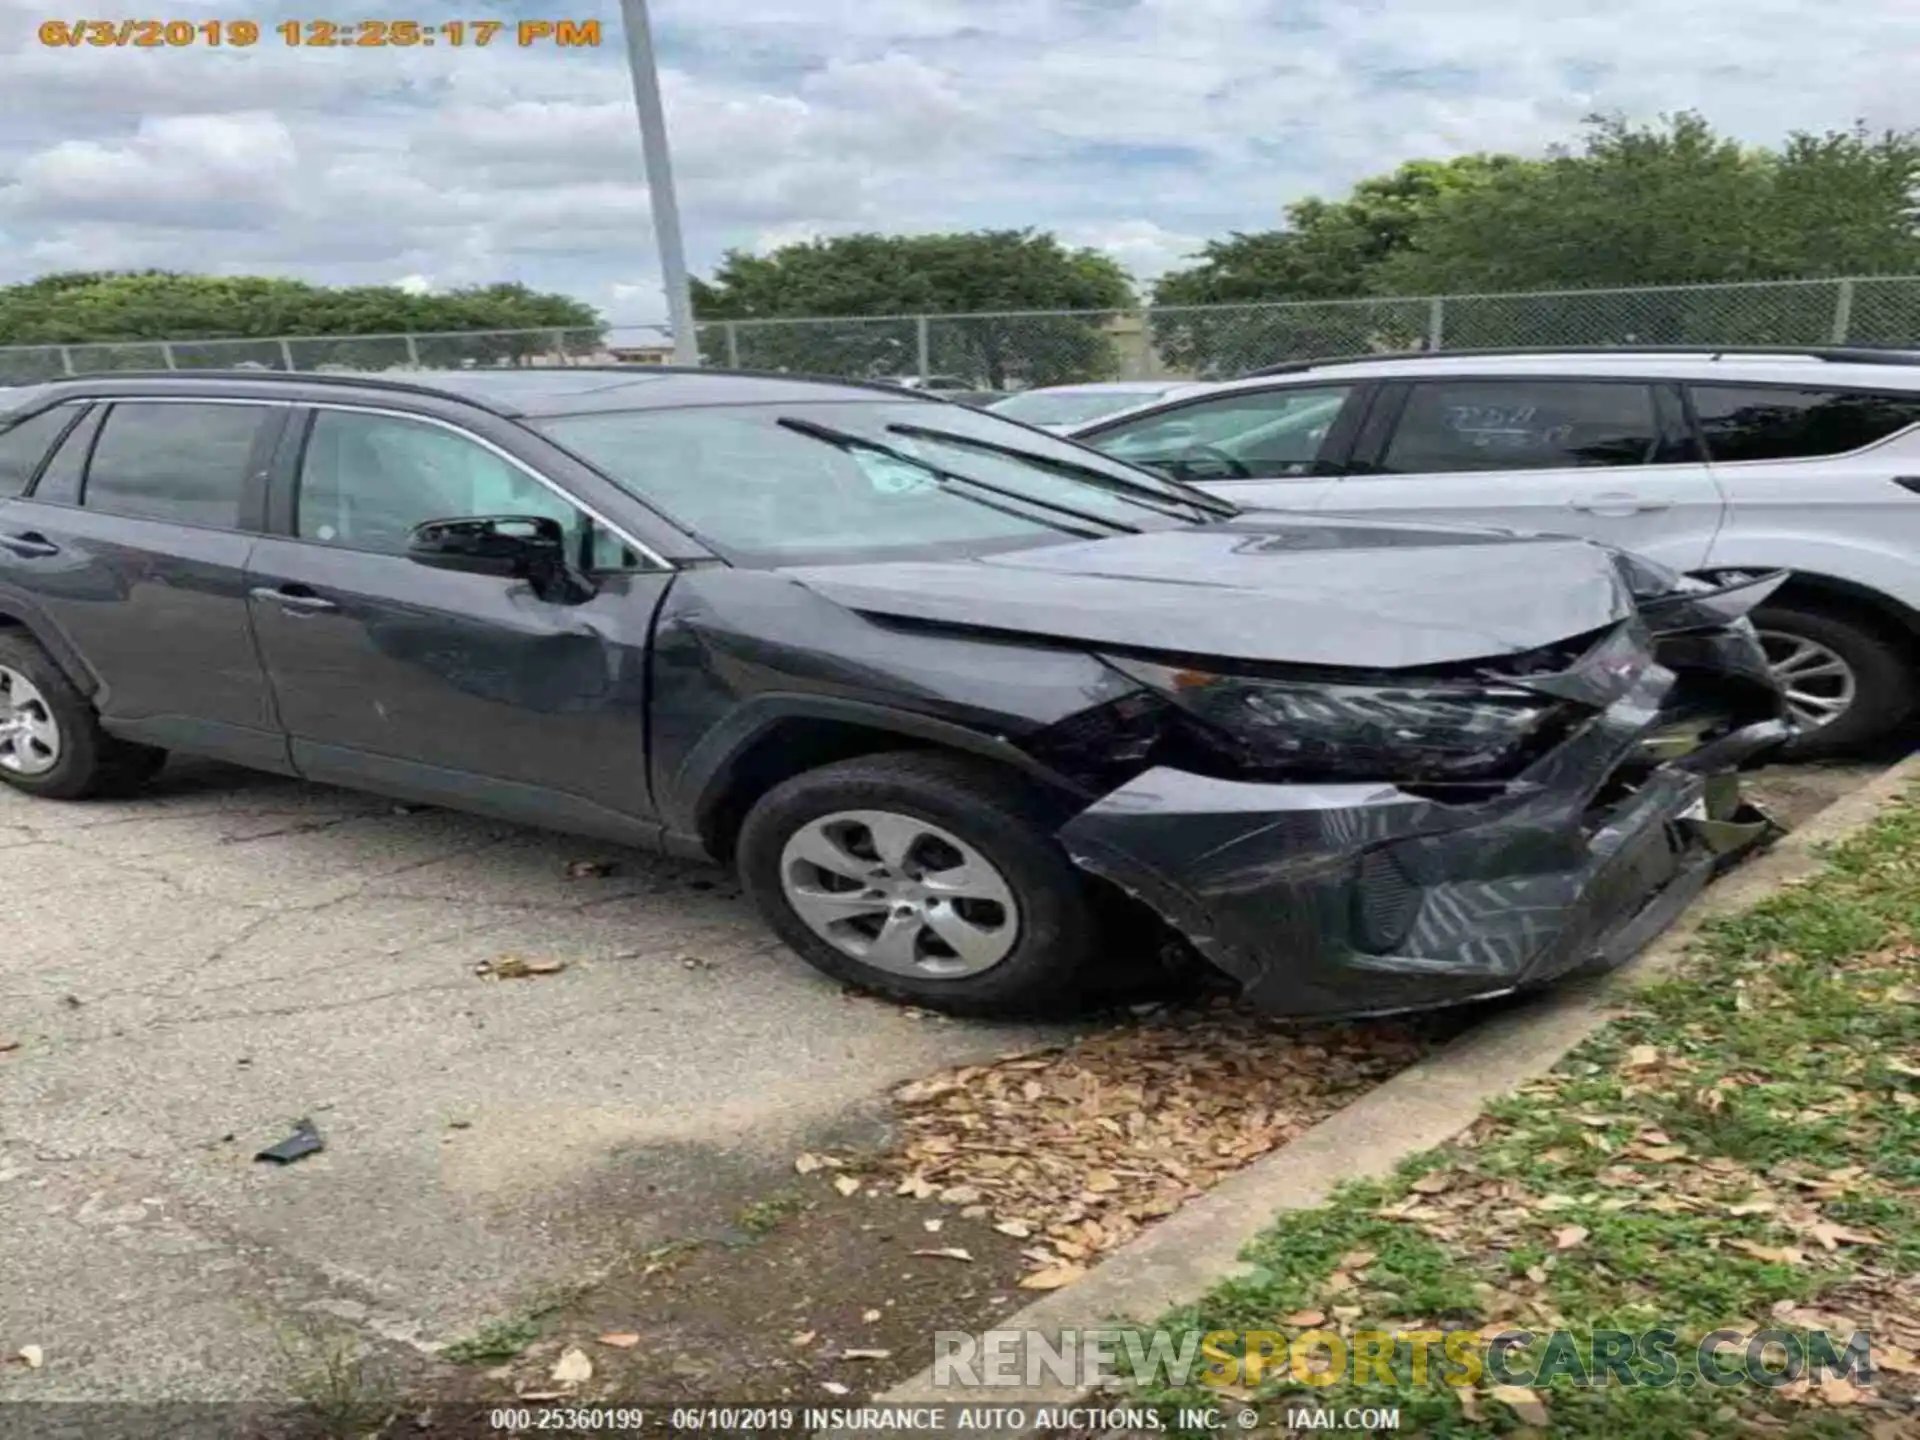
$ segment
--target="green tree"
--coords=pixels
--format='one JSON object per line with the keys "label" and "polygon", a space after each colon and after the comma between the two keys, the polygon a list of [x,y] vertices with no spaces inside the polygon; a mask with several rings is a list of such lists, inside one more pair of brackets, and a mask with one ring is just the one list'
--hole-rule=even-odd
{"label": "green tree", "polygon": [[[899,236],[860,234],[795,243],[763,256],[730,250],[710,281],[693,281],[694,307],[701,322],[864,316],[824,324],[743,325],[736,331],[740,363],[759,368],[878,377],[915,373],[919,360],[917,328],[909,316],[957,314],[968,318],[932,321],[928,328],[929,369],[993,389],[1108,377],[1117,372],[1117,355],[1103,325],[1108,316],[1134,300],[1127,274],[1115,261],[1097,251],[1065,247],[1051,234],[1021,230]],[[981,316],[981,312],[1080,311],[1077,315]]]}
{"label": "green tree", "polygon": [[1204,246],[1197,265],[1162,276],[1153,289],[1155,345],[1168,362],[1196,373],[1229,373],[1287,358],[1402,347],[1417,343],[1425,329],[1425,312],[1403,304],[1340,305],[1260,312],[1211,312],[1178,308],[1287,300],[1350,300],[1377,293],[1376,276],[1383,262],[1407,249],[1424,219],[1442,197],[1482,190],[1501,176],[1536,164],[1509,156],[1471,155],[1444,162],[1413,160],[1389,174],[1360,181],[1345,200],[1304,199],[1287,207],[1285,228],[1272,232],[1237,233]]}
{"label": "green tree", "polygon": [[1863,129],[1791,136],[1780,151],[1748,148],[1715,133],[1704,118],[1686,113],[1642,127],[1604,116],[1592,120],[1582,152],[1557,155],[1543,165],[1512,170],[1477,192],[1445,195],[1428,211],[1412,243],[1381,265],[1380,287],[1397,291],[1676,284],[1911,271],[1920,261],[1913,197],[1920,180],[1920,138],[1899,134],[1871,135]]}
{"label": "green tree", "polygon": [[[1155,340],[1167,360],[1198,372],[1228,373],[1291,358],[1418,344],[1426,324],[1419,304],[1391,297],[1472,296],[1446,305],[1446,343],[1453,346],[1596,343],[1811,343],[1830,334],[1836,293],[1829,287],[1621,295],[1617,288],[1908,272],[1920,271],[1920,137],[1855,129],[1791,136],[1777,149],[1747,147],[1719,134],[1698,114],[1683,113],[1648,124],[1594,116],[1579,143],[1540,160],[1481,154],[1442,164],[1419,160],[1358,184],[1342,201],[1307,199],[1289,206],[1284,228],[1211,242],[1193,267],[1166,275],[1153,289],[1156,308],[1279,301],[1349,301],[1257,311],[1155,311]],[[1857,310],[1856,338],[1911,344],[1920,329],[1915,307],[1888,289]],[[1583,293],[1501,295],[1542,290]]]}
{"label": "green tree", "polygon": [[[75,367],[91,369],[160,364],[158,347],[138,341],[204,342],[175,344],[175,364],[281,363],[278,344],[234,345],[210,341],[285,336],[347,337],[409,333],[539,330],[568,330],[569,349],[596,348],[604,326],[595,310],[576,300],[509,282],[423,295],[388,286],[326,287],[283,278],[204,276],[161,271],[67,272],[0,289],[0,345],[64,345],[76,348]],[[550,337],[469,335],[458,340],[417,342],[422,362],[497,364],[553,350]],[[298,343],[295,362],[304,368],[324,363],[377,367],[405,362],[406,350],[396,342],[332,338]]]}

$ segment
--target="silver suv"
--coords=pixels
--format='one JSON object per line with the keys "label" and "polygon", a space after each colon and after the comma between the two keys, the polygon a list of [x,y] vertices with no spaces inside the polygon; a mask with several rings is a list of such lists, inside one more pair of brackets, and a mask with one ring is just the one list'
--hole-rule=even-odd
{"label": "silver suv", "polygon": [[1657,350],[1445,352],[1298,363],[1173,397],[1077,428],[1073,436],[1116,457],[1162,470],[1245,506],[1382,515],[1586,536],[1699,575],[1790,569],[1793,579],[1753,616],[1803,733],[1795,748],[1802,759],[1847,751],[1895,732],[1915,709],[1920,633],[1920,355],[1886,350]]}

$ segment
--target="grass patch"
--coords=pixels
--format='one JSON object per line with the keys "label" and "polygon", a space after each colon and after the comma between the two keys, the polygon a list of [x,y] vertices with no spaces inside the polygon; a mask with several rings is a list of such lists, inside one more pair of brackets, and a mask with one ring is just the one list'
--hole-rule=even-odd
{"label": "grass patch", "polygon": [[735,1219],[736,1227],[752,1236],[759,1237],[769,1234],[791,1217],[805,1209],[805,1200],[796,1193],[784,1192],[745,1205]]}
{"label": "grass patch", "polygon": [[440,1352],[442,1357],[456,1364],[498,1364],[514,1358],[540,1336],[540,1326],[534,1318],[521,1316],[490,1321],[472,1335],[451,1343]]}
{"label": "grass patch", "polygon": [[[1361,1331],[1527,1331],[1539,1338],[1513,1355],[1507,1376],[1472,1375],[1432,1351],[1430,1381],[1436,1373],[1450,1382],[1415,1384],[1403,1342],[1394,1355],[1393,1382],[1304,1384],[1288,1365],[1284,1340],[1277,1361],[1255,1377],[1216,1370],[1233,1400],[1265,1400],[1270,1424],[1289,1410],[1399,1406],[1401,1431],[1455,1437],[1544,1432],[1607,1439],[1741,1435],[1878,1436],[1920,1402],[1920,808],[1902,803],[1828,857],[1822,873],[1747,912],[1707,928],[1686,966],[1634,996],[1634,1008],[1572,1054],[1553,1073],[1491,1108],[1454,1144],[1413,1160],[1389,1183],[1348,1185],[1325,1208],[1285,1216],[1243,1255],[1253,1269],[1161,1325],[1176,1332],[1274,1331],[1289,1338],[1310,1327],[1352,1340]],[[1871,1332],[1873,1379],[1722,1386],[1700,1376],[1695,1362],[1701,1340],[1716,1330],[1741,1338],[1724,1348],[1736,1375],[1752,1334],[1829,1332],[1842,1352],[1855,1331]],[[1224,1385],[1138,1379],[1133,1400],[1156,1403],[1170,1419],[1178,1407],[1220,1404]],[[1659,1378],[1662,1344],[1676,1362],[1670,1384],[1618,1384],[1621,1374]],[[1593,1332],[1619,1329],[1637,1338],[1624,1354]],[[1576,1383],[1581,1375],[1612,1372],[1606,1385]]]}

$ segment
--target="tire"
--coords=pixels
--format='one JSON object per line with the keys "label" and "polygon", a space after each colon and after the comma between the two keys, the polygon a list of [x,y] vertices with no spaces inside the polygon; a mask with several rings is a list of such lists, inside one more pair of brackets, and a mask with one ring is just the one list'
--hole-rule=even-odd
{"label": "tire", "polygon": [[[950,1014],[986,1017],[1056,1014],[1085,1003],[1085,981],[1100,929],[1088,885],[1051,835],[1056,821],[1029,786],[994,765],[942,752],[890,752],[830,764],[787,780],[763,796],[744,820],[735,854],[743,888],[780,939],[821,972],[866,991]],[[956,876],[973,884],[971,899],[914,898],[915,873]],[[878,930],[895,925],[890,905],[923,906],[913,917],[899,920],[892,969],[846,947],[880,949]],[[889,871],[876,832],[862,821],[831,817],[880,816],[898,856],[901,836],[916,830],[903,867]],[[799,853],[827,854],[843,870],[856,851],[863,852],[867,879],[843,882]],[[953,912],[944,917],[946,933],[964,933],[968,954],[953,949],[924,915],[943,904]],[[864,903],[865,885],[886,886],[890,897],[877,905]],[[795,898],[815,897],[813,924],[796,909]],[[825,890],[850,897],[845,910],[818,898]],[[978,898],[994,889],[999,881],[1006,901]],[[824,923],[840,940],[829,939],[814,924]],[[974,851],[956,856],[951,841]]]}
{"label": "tire", "polygon": [[[1845,678],[1827,674],[1799,682],[1802,692],[1830,700],[1839,698],[1843,685],[1851,684],[1852,698],[1834,718],[1803,734],[1782,750],[1782,759],[1802,761],[1834,757],[1859,751],[1897,731],[1914,711],[1917,695],[1909,649],[1875,626],[1849,613],[1786,603],[1758,608],[1751,616],[1772,661],[1788,660],[1801,666],[1818,661],[1820,654],[1838,661],[1848,673]],[[1793,684],[1792,672],[1782,670],[1782,683]],[[1796,660],[1794,646],[1802,647]]]}
{"label": "tire", "polygon": [[80,799],[132,791],[153,777],[165,763],[166,751],[114,738],[101,729],[96,711],[33,638],[14,630],[0,634],[0,724],[30,720],[32,733],[14,729],[0,741],[0,781],[25,794],[52,799]]}

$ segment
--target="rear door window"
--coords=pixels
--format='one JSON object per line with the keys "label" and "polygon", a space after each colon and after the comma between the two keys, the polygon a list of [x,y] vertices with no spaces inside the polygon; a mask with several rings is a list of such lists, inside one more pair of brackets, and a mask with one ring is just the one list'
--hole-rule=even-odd
{"label": "rear door window", "polygon": [[32,481],[48,451],[78,415],[77,407],[65,404],[33,415],[0,432],[0,500],[21,495]]}
{"label": "rear door window", "polygon": [[134,402],[114,403],[94,447],[83,492],[85,508],[124,516],[221,529],[238,529],[240,506],[263,422],[273,412],[270,407],[240,404]]}
{"label": "rear door window", "polygon": [[1647,384],[1515,379],[1415,382],[1378,469],[1395,474],[1629,466],[1651,464],[1659,450],[1661,433],[1651,387]]}
{"label": "rear door window", "polygon": [[71,505],[79,505],[86,462],[105,407],[94,406],[78,424],[73,426],[45,464],[32,491],[32,499],[38,502]]}
{"label": "rear door window", "polygon": [[1692,385],[1693,406],[1711,459],[1723,462],[1811,458],[1851,452],[1920,423],[1920,396],[1806,387]]}

